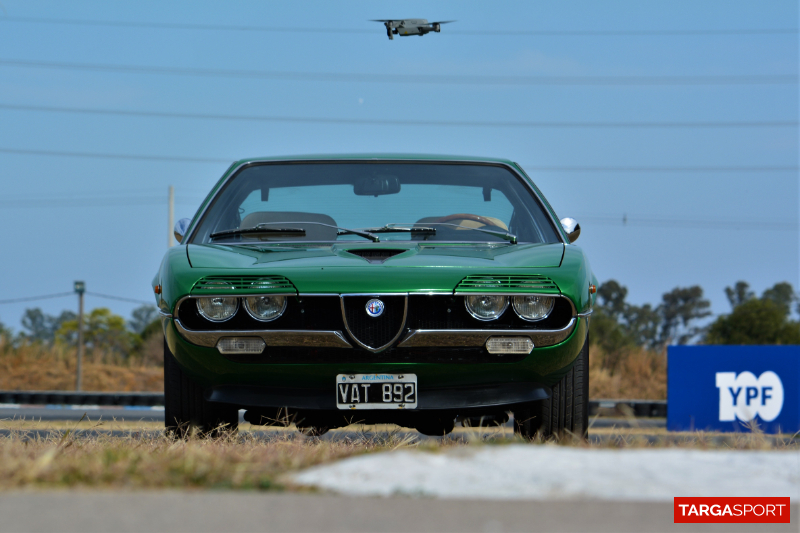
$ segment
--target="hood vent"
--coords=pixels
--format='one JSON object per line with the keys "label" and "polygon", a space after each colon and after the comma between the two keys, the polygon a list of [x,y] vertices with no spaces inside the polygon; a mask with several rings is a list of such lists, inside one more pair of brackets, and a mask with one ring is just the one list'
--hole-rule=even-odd
{"label": "hood vent", "polygon": [[278,275],[243,275],[239,276],[223,275],[207,276],[197,281],[192,288],[191,294],[213,293],[224,293],[229,291],[241,294],[274,294],[297,293],[296,287],[286,277]]}
{"label": "hood vent", "polygon": [[409,251],[406,249],[355,249],[353,250],[347,250],[348,253],[362,257],[371,263],[381,263],[394,256]]}
{"label": "hood vent", "polygon": [[455,289],[455,294],[474,293],[499,293],[506,292],[535,293],[556,294],[560,292],[556,284],[547,276],[532,274],[530,275],[471,275],[464,278]]}

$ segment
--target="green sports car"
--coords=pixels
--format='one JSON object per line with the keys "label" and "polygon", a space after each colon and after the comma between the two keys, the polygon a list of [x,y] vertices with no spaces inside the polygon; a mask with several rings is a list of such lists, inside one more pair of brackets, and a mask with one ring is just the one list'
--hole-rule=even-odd
{"label": "green sports car", "polygon": [[356,423],[395,423],[431,435],[447,434],[457,421],[466,426],[502,424],[513,414],[515,428],[522,436],[586,435],[588,423],[588,333],[596,282],[584,252],[573,244],[581,229],[573,219],[561,220],[519,164],[500,159],[415,155],[345,155],[246,159],[232,164],[192,218],[178,221],[174,232],[180,244],[168,250],[153,284],[165,332],[165,415],[167,430],[183,435],[192,426],[206,433],[237,429],[240,408],[251,424],[280,425],[292,423],[309,435]]}

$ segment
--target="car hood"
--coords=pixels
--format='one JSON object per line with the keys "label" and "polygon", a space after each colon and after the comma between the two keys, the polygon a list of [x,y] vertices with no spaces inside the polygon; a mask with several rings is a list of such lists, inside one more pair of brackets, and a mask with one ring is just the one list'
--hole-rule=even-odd
{"label": "car hood", "polygon": [[[281,275],[289,279],[300,293],[427,292],[452,291],[467,274],[543,274],[550,277],[561,263],[564,252],[564,244],[493,244],[467,245],[384,242],[380,243],[337,243],[333,245],[269,245],[255,246],[187,245],[187,252],[196,280],[211,275]],[[382,262],[372,262],[357,254],[365,251],[388,250],[398,253]]]}
{"label": "car hood", "polygon": [[[272,267],[290,269],[306,267],[316,268],[425,267],[509,267],[550,268],[559,266],[563,256],[564,244],[493,244],[467,245],[400,243],[395,241],[370,244],[353,243],[318,246],[314,245],[260,245],[246,246],[200,245],[188,244],[187,251],[192,268],[207,269],[252,269],[256,270]],[[382,261],[363,257],[374,251],[387,251],[393,255]]]}

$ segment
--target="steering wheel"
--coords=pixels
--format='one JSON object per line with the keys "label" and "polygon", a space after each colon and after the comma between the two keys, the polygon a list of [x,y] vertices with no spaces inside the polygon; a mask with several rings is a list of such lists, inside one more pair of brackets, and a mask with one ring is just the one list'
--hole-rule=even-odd
{"label": "steering wheel", "polygon": [[497,225],[497,223],[486,217],[473,214],[462,213],[443,216],[434,222],[440,223],[444,223],[456,220],[470,220],[489,226],[497,227],[506,232],[506,229]]}

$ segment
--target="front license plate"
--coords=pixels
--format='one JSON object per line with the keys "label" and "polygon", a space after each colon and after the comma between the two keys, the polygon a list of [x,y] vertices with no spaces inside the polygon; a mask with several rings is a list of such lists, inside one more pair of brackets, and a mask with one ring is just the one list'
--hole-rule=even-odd
{"label": "front license plate", "polygon": [[417,405],[417,377],[413,374],[338,374],[336,380],[336,401],[338,409],[346,410],[361,409],[415,409]]}

